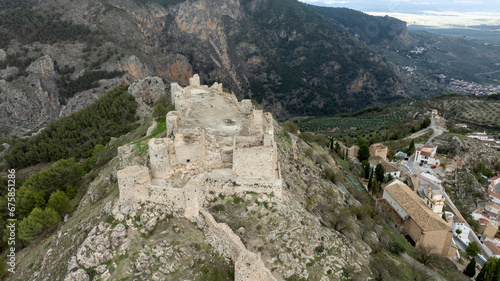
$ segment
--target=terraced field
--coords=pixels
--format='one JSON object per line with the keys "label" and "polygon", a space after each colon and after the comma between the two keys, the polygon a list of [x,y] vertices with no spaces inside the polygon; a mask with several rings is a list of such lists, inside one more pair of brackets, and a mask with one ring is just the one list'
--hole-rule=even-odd
{"label": "terraced field", "polygon": [[453,96],[447,97],[434,98],[418,102],[422,107],[428,109],[435,108],[439,110],[441,116],[443,113],[445,118],[450,118],[456,121],[500,129],[500,100],[484,98],[478,98],[470,96]]}
{"label": "terraced field", "polygon": [[391,105],[383,107],[378,107],[351,114],[345,114],[323,117],[314,117],[302,120],[297,123],[302,130],[313,131],[330,131],[336,128],[343,130],[347,130],[356,128],[356,130],[375,129],[392,126],[401,122],[406,118],[408,118],[410,114],[415,109],[407,104],[399,104],[397,105]]}

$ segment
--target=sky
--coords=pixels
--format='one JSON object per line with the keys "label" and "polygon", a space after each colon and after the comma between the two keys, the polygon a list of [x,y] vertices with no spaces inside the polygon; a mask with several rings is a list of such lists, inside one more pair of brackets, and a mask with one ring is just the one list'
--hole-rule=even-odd
{"label": "sky", "polygon": [[450,26],[454,25],[465,26],[479,24],[493,24],[500,25],[500,0],[401,0],[381,0],[377,1],[369,0],[299,0],[299,1],[315,5],[337,7],[345,7],[365,12],[374,15],[389,15],[407,21],[409,25],[415,24],[420,25],[437,26]]}

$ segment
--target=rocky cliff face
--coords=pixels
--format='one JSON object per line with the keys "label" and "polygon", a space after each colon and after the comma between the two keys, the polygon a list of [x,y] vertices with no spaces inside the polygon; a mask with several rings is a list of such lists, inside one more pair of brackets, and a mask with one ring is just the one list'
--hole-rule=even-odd
{"label": "rocky cliff face", "polygon": [[[32,9],[46,13],[60,13],[63,20],[89,27],[100,40],[87,42],[71,41],[20,44],[14,39],[0,53],[0,62],[5,55],[19,53],[24,47],[29,50],[27,55],[37,63],[24,69],[9,66],[0,71],[0,90],[5,94],[1,96],[2,117],[2,136],[38,129],[50,121],[78,110],[105,92],[111,85],[157,75],[168,81],[186,82],[193,73],[199,73],[204,83],[221,82],[240,97],[247,96],[259,101],[269,110],[281,117],[299,114],[324,114],[376,105],[409,97],[386,64],[372,52],[339,30],[336,25],[324,19],[309,7],[291,0],[272,0],[256,1],[227,0],[216,2],[203,0],[160,2],[164,5],[149,1],[87,0],[83,1],[49,0],[45,1],[32,1]],[[124,77],[101,81],[99,87],[79,92],[64,105],[60,101],[60,88],[57,82],[63,74],[62,66],[75,67],[70,74],[73,80],[92,70],[124,71]],[[18,71],[26,71],[28,75],[8,79]]]}
{"label": "rocky cliff face", "polygon": [[479,140],[467,138],[465,137],[461,139],[457,137],[452,137],[451,144],[455,154],[464,161],[464,165],[472,168],[476,167],[479,163],[483,163],[487,167],[494,169],[497,164],[498,166],[498,159],[500,159],[500,152],[497,151],[488,146],[481,144]]}

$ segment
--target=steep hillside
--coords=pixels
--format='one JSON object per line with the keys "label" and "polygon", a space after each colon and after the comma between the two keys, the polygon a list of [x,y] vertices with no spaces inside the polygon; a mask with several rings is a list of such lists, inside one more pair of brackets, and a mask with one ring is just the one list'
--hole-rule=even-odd
{"label": "steep hillside", "polygon": [[262,103],[265,108],[282,117],[307,114],[326,114],[357,109],[404,99],[409,97],[397,77],[379,57],[343,31],[331,21],[326,20],[310,7],[293,0],[275,0],[255,1],[227,0],[215,3],[203,0],[191,1],[145,1],[87,0],[11,1],[5,0],[1,10],[0,91],[5,93],[0,99],[2,111],[1,136],[24,133],[30,130],[37,130],[49,122],[83,108],[105,92],[107,88],[122,81],[129,82],[149,76],[157,75],[168,81],[186,82],[193,72],[200,73],[202,80],[210,84],[215,81],[221,81],[241,97],[248,96]]}
{"label": "steep hillside", "polygon": [[[385,222],[389,219],[377,209],[373,200],[361,186],[348,163],[334,159],[320,146],[305,143],[279,126],[266,113],[263,125],[256,119],[263,111],[257,110],[246,113],[252,106],[248,100],[240,102],[223,91],[220,83],[211,88],[201,86],[193,79],[188,87],[181,89],[177,84],[172,87],[178,111],[168,114],[167,123],[178,122],[178,127],[156,125],[149,119],[133,132],[112,140],[103,151],[114,156],[109,162],[95,168],[83,178],[84,183],[78,193],[81,198],[76,210],[53,230],[42,232],[17,252],[17,266],[15,275],[7,275],[8,280],[170,280],[362,280],[374,278],[380,280],[422,280],[442,277],[463,280],[450,261],[436,257],[435,265],[446,266],[438,274],[419,264],[412,256],[418,257],[403,236]],[[254,149],[255,158],[264,157],[272,162],[246,160],[249,164],[263,167],[249,170],[238,165],[238,149]],[[195,149],[207,149],[207,153],[198,160],[192,150],[186,162],[183,156],[188,147]],[[235,143],[245,141],[245,145],[222,149],[218,144],[224,144],[236,133]],[[172,137],[172,129],[175,134],[174,152],[161,145]],[[201,148],[194,137],[201,132],[205,146]],[[277,155],[259,154],[266,147],[272,149]],[[190,126],[209,126],[204,130],[188,131]],[[250,139],[259,140],[261,133],[264,137],[263,142],[246,143]],[[224,111],[213,110],[212,104],[220,104]],[[211,112],[205,120],[197,114]],[[172,117],[184,113],[182,121]],[[276,165],[276,169],[266,170],[269,164]],[[260,275],[261,279],[247,277]]]}

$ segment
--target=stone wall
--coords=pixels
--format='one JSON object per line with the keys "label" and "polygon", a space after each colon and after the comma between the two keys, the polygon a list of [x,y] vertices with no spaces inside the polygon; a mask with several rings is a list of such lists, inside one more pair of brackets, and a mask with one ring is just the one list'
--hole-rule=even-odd
{"label": "stone wall", "polygon": [[149,154],[151,171],[153,178],[166,178],[170,176],[173,172],[171,167],[169,151],[170,151],[173,144],[171,139],[166,138],[153,138],[148,142],[149,150]]}
{"label": "stone wall", "polygon": [[255,147],[243,148],[235,149],[233,153],[233,171],[235,175],[240,176],[260,176],[276,178],[277,177],[276,168],[276,152],[274,147],[267,147],[261,146],[259,147]]}
{"label": "stone wall", "polygon": [[224,170],[215,170],[211,173],[202,173],[192,177],[183,187],[173,187],[173,181],[163,180],[155,180],[151,182],[147,167],[135,165],[127,167],[117,172],[120,194],[120,200],[125,201],[130,200],[143,202],[147,201],[167,206],[171,211],[181,214],[188,219],[198,215],[199,211],[206,202],[206,197],[209,193],[229,195],[240,194],[247,192],[253,192],[267,194],[271,196],[272,200],[281,200],[282,196],[282,180],[266,177],[235,177],[229,173],[228,169]]}
{"label": "stone wall", "polygon": [[151,183],[149,172],[149,170],[146,166],[132,165],[134,166],[129,166],[117,172],[118,183],[120,196],[120,201],[124,202],[129,201],[137,202],[141,202],[149,199],[149,187]]}
{"label": "stone wall", "polygon": [[240,111],[243,113],[247,114],[251,114],[254,109],[254,107],[251,100],[249,99],[244,99],[240,102],[239,107],[240,105]]}
{"label": "stone wall", "polygon": [[218,253],[230,259],[235,262],[235,281],[250,281],[266,281],[277,280],[265,266],[260,256],[247,250],[241,240],[231,229],[228,225],[221,223],[217,223],[211,214],[204,210],[200,211],[204,218],[206,225],[206,239],[215,249]]}
{"label": "stone wall", "polygon": [[167,136],[169,136],[173,135],[178,132],[178,125],[180,117],[180,112],[176,111],[171,111],[167,113],[166,118]]}
{"label": "stone wall", "polygon": [[349,160],[354,161],[358,161],[357,156],[358,158],[359,147],[355,145],[352,145],[348,150],[348,156]]}
{"label": "stone wall", "polygon": [[172,83],[171,86],[171,103],[175,105],[178,100],[183,98],[184,94],[184,89],[177,83]]}
{"label": "stone wall", "polygon": [[197,163],[202,162],[205,158],[205,140],[204,131],[200,129],[200,130],[193,132],[180,132],[175,134],[174,142],[175,150],[175,155],[177,162],[182,164],[193,163]]}
{"label": "stone wall", "polygon": [[258,176],[278,178],[277,169],[277,148],[274,140],[274,136],[265,134],[263,137],[234,137],[233,166],[233,171],[236,176]]}

